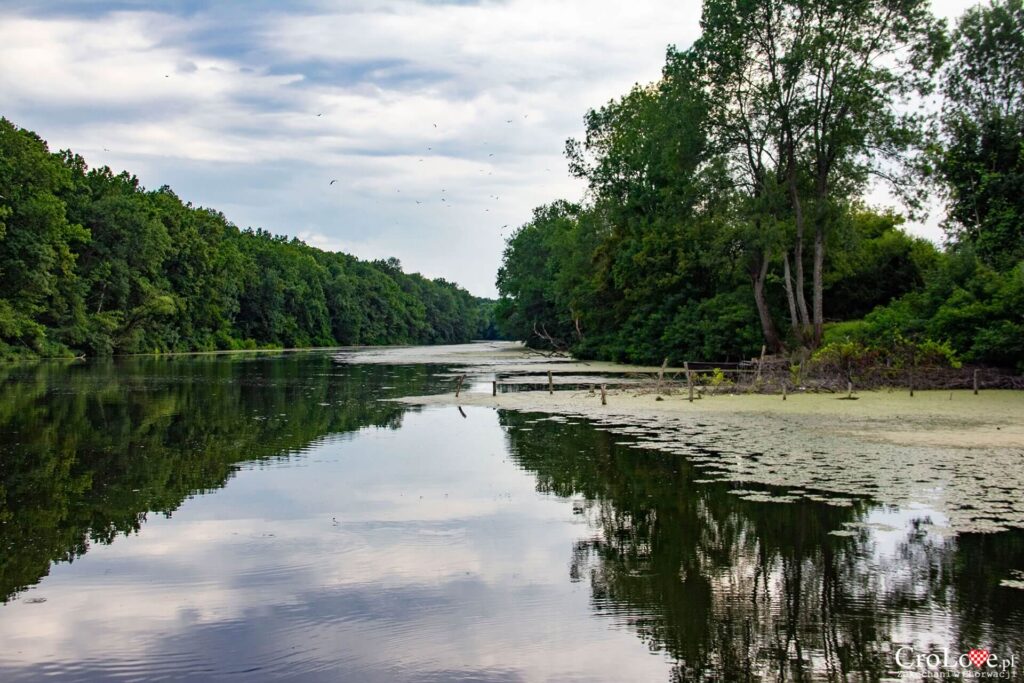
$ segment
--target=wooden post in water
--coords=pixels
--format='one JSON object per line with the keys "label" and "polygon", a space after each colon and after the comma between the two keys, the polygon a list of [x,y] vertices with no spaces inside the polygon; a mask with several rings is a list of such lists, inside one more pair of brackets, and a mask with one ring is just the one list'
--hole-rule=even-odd
{"label": "wooden post in water", "polygon": [[548,370],[548,381],[549,395],[553,394],[553,382],[552,371]]}
{"label": "wooden post in water", "polygon": [[606,405],[606,386],[605,384],[601,384],[601,401],[602,405]]}
{"label": "wooden post in water", "polygon": [[787,400],[787,386],[785,381],[783,381],[782,384],[782,400],[785,401]]}
{"label": "wooden post in water", "polygon": [[979,392],[978,375],[978,369],[973,369],[973,394],[977,396]]}
{"label": "wooden post in water", "polygon": [[766,345],[762,345],[759,361],[758,362],[755,380],[756,384],[760,384],[761,379],[762,375],[762,370],[763,362],[766,351]]}
{"label": "wooden post in water", "polygon": [[665,370],[667,366],[668,361],[668,357],[665,357],[658,373],[658,377],[656,391],[657,394],[661,394],[661,388]]}
{"label": "wooden post in water", "polygon": [[848,393],[847,397],[848,399],[852,399],[852,381],[848,381]]}
{"label": "wooden post in water", "polygon": [[458,398],[465,378],[465,375],[461,375],[458,380],[457,386],[455,394],[455,397]]}
{"label": "wooden post in water", "polygon": [[914,385],[916,365],[916,354],[914,354],[912,358],[912,364],[910,369],[909,380],[909,393],[910,397],[914,397]]}
{"label": "wooden post in water", "polygon": [[688,400],[692,403],[694,399],[694,391],[692,374],[689,368],[689,364],[688,361],[684,363],[684,368],[686,373],[689,397]]}
{"label": "wooden post in water", "polygon": [[496,397],[497,391],[497,381],[495,380],[493,381],[492,382],[492,397]]}

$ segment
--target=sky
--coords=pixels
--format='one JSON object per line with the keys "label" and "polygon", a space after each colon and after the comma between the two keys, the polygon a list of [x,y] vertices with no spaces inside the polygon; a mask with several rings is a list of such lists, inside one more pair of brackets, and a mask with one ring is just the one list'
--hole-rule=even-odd
{"label": "sky", "polygon": [[[397,257],[406,270],[453,280],[479,296],[493,296],[505,238],[540,205],[561,198],[581,200],[585,187],[569,175],[563,153],[566,139],[582,136],[585,111],[626,93],[633,84],[657,80],[669,44],[685,48],[697,37],[700,3],[693,0],[303,0],[288,2],[263,0],[0,0],[0,114],[49,141],[53,149],[71,148],[93,165],[132,172],[150,189],[169,184],[183,200],[222,211],[234,224],[298,237],[315,246],[368,259]],[[972,0],[942,0],[934,5],[938,15],[954,19]],[[937,241],[942,237],[934,215],[908,229]],[[884,204],[885,194],[877,191],[871,199]]]}

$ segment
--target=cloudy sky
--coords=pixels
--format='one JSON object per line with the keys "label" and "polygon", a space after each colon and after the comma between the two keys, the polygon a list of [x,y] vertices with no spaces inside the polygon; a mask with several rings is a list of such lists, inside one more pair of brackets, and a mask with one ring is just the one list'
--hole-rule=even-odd
{"label": "cloudy sky", "polygon": [[[133,171],[148,188],[170,185],[183,199],[222,210],[233,223],[298,236],[310,244],[367,258],[398,257],[407,269],[457,281],[477,295],[491,295],[505,237],[529,217],[532,207],[561,197],[579,199],[583,187],[568,176],[562,152],[566,138],[580,135],[585,111],[625,92],[634,83],[657,79],[667,45],[688,46],[697,35],[700,3],[694,0],[297,0],[293,2],[207,0],[0,0],[0,114],[42,135],[55,148],[73,148],[92,164]],[[972,1],[942,0],[936,12],[952,18]],[[910,229],[938,239],[934,221]]]}

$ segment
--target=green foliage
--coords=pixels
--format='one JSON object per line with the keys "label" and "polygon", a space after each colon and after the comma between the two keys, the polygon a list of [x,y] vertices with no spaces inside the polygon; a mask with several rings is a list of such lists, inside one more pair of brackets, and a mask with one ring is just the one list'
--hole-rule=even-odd
{"label": "green foliage", "polygon": [[109,168],[89,169],[83,158],[68,152],[51,154],[40,138],[0,118],[0,357],[63,356],[74,350],[94,355],[271,347],[300,347],[348,344],[453,343],[496,334],[495,325],[486,323],[491,309],[453,283],[404,273],[396,259],[366,263],[342,253],[327,253],[298,241],[259,230],[239,230],[218,212],[185,204],[167,187],[148,192],[129,173],[114,174]]}
{"label": "green foliage", "polygon": [[[670,49],[660,81],[641,86],[587,114],[585,138],[566,143],[570,169],[589,186],[586,205],[558,202],[542,208],[508,243],[499,280],[498,317],[505,333],[535,345],[569,348],[579,356],[649,363],[690,360],[735,360],[756,355],[762,344],[779,353],[822,343],[830,347],[819,359],[850,371],[860,362],[957,364],[960,360],[1024,369],[1024,68],[1024,11],[1020,0],[1000,0],[968,11],[953,36],[951,64],[937,81],[934,74],[949,53],[950,40],[924,0],[892,4],[884,0],[785,0],[781,2],[704,0],[701,37],[689,51]],[[947,224],[954,239],[945,252],[901,230],[902,216],[866,209],[862,197],[872,173],[886,178],[912,209],[927,187],[910,173],[928,158],[951,198]],[[941,141],[924,156],[926,122],[906,105],[906,97],[939,91],[944,95]]]}
{"label": "green foliage", "polygon": [[878,364],[880,357],[878,350],[865,345],[859,341],[847,340],[828,343],[819,348],[811,357],[811,363],[828,372],[837,372],[850,381],[855,381],[860,373],[874,367]]}
{"label": "green foliage", "polygon": [[1020,0],[995,0],[989,5],[979,5],[967,10],[961,19],[954,34],[953,57],[945,75],[944,90],[946,97],[942,115],[945,144],[936,151],[936,167],[949,192],[949,213],[946,228],[960,242],[972,245],[981,259],[997,269],[1006,270],[1024,258],[1024,6]]}
{"label": "green foliage", "polygon": [[891,347],[903,340],[942,340],[957,357],[969,362],[1024,369],[1024,262],[1005,272],[994,271],[969,252],[958,252],[944,257],[937,269],[930,273],[923,287],[869,313],[863,320],[832,328],[827,339],[835,339],[842,335],[881,347]]}
{"label": "green foliage", "polygon": [[703,373],[698,376],[699,380],[702,385],[709,386],[716,389],[720,387],[732,384],[732,380],[728,379],[720,368],[713,368],[712,373]]}
{"label": "green foliage", "polygon": [[[666,356],[673,360],[738,360],[756,355],[765,341],[751,282],[760,264],[760,253],[779,242],[754,229],[750,212],[758,209],[739,199],[726,171],[729,162],[709,144],[705,93],[695,84],[693,54],[670,51],[661,82],[636,88],[622,98],[587,114],[585,139],[567,145],[571,167],[589,186],[593,204],[582,206],[559,201],[542,208],[508,242],[498,280],[498,316],[505,334],[537,346],[569,348],[579,356],[658,364]],[[938,252],[929,244],[901,233],[899,217],[876,214],[850,203],[837,215],[844,231],[837,229],[825,270],[830,317],[862,315],[919,285]],[[766,303],[769,316],[781,317],[786,309],[781,276],[776,267],[768,270]],[[771,227],[783,235],[789,228],[779,219]],[[762,215],[760,228],[769,229]]]}

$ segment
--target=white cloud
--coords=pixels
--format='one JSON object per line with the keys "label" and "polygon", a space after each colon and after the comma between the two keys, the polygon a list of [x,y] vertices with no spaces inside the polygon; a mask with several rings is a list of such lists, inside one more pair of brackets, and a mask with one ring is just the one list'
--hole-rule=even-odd
{"label": "white cloud", "polygon": [[[90,16],[0,13],[0,85],[5,97],[5,115],[62,147],[72,147],[94,164],[106,163],[138,173],[148,187],[169,183],[187,200],[221,209],[235,222],[300,236],[322,245],[349,245],[358,257],[393,255],[424,273],[456,280],[479,294],[491,294],[502,247],[502,225],[523,223],[535,205],[561,197],[580,198],[581,184],[567,176],[561,153],[566,138],[581,134],[584,111],[624,93],[634,83],[657,79],[668,43],[686,46],[697,36],[700,2],[580,0],[514,0],[464,5],[386,0],[314,4],[299,11],[248,12],[233,17],[221,6],[181,17],[153,12],[104,12],[99,5]],[[451,209],[440,208],[441,188],[456,198]],[[963,3],[943,4],[944,13],[955,14]]]}

